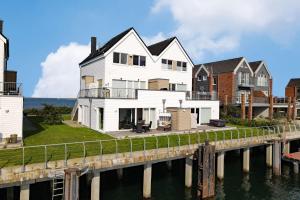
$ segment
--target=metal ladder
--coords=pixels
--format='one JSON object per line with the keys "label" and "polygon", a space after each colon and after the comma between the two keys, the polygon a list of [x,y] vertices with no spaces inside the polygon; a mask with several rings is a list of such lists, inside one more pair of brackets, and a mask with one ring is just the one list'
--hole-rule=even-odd
{"label": "metal ladder", "polygon": [[63,200],[64,198],[64,174],[56,174],[53,179],[52,184],[53,188],[52,186],[52,200]]}

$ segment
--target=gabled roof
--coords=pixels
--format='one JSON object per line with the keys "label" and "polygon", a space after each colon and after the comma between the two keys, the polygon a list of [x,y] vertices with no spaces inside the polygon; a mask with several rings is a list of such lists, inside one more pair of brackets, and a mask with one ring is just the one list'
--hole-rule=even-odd
{"label": "gabled roof", "polygon": [[115,36],[112,38],[101,47],[94,52],[95,53],[90,53],[90,55],[82,61],[79,65],[80,65],[86,62],[91,60],[96,57],[104,54],[105,53],[117,43],[128,33],[132,30],[134,30],[134,28],[132,27],[128,29]]}
{"label": "gabled roof", "polygon": [[168,39],[162,41],[148,46],[146,46],[144,42],[139,35],[135,30],[132,26],[131,28],[128,29],[110,39],[110,40],[101,47],[96,50],[96,51],[92,53],[80,63],[78,64],[81,65],[101,55],[103,55],[107,52],[113,47],[124,37],[131,31],[133,30],[136,34],[137,36],[144,45],[146,49],[150,56],[152,55],[158,56],[162,53],[163,53],[166,48],[175,40],[179,43],[180,49],[181,47],[183,51],[192,65],[193,66],[194,66],[193,62],[183,47],[180,42],[176,37],[172,37]]}
{"label": "gabled roof", "polygon": [[264,61],[256,61],[252,62],[249,62],[249,64],[251,68],[253,71],[253,72],[257,72],[256,71],[263,62]]}
{"label": "gabled roof", "polygon": [[193,73],[192,71],[192,75],[194,78],[198,78],[197,77],[202,68],[207,74],[208,76],[209,74],[209,72],[207,68],[202,64],[201,64],[199,65],[194,66]]}
{"label": "gabled roof", "polygon": [[208,71],[212,71],[213,74],[217,74],[230,72],[234,72],[234,71],[239,64],[244,58],[245,57],[239,57],[237,58],[230,59],[219,61],[218,61],[207,63],[196,65],[195,64],[196,68],[202,67],[200,66],[203,65],[207,68]]}
{"label": "gabled roof", "polygon": [[172,37],[167,39],[154,44],[150,45],[147,47],[148,49],[151,53],[153,55],[157,56],[161,54],[164,50],[164,49],[168,47],[171,42],[175,39],[176,39],[176,37]]}
{"label": "gabled roof", "polygon": [[296,86],[300,87],[300,78],[293,78],[292,80],[291,78],[287,86],[288,87],[292,87]]}

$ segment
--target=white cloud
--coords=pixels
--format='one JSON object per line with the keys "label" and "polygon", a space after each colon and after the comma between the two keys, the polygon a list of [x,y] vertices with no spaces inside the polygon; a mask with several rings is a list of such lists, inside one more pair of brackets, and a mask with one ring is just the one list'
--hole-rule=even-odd
{"label": "white cloud", "polygon": [[75,43],[71,43],[66,46],[60,46],[57,51],[49,54],[46,58],[41,64],[42,70],[42,75],[39,80],[35,88],[33,93],[33,97],[55,97],[57,98],[76,97],[79,90],[79,82],[80,78],[79,65],[78,65],[89,53],[90,49],[89,45],[82,45]]}
{"label": "white cloud", "polygon": [[264,35],[272,39],[279,44],[286,44],[290,42],[297,33],[299,29],[300,7],[300,0],[252,0],[248,1],[242,0],[157,0],[152,8],[152,14],[157,14],[166,10],[170,12],[175,22],[176,26],[175,30],[171,34],[178,35],[194,58],[198,58],[207,53],[213,53],[215,54],[230,50],[234,50],[239,46],[240,40],[246,36],[251,36],[254,34]]}
{"label": "white cloud", "polygon": [[163,34],[165,33],[160,32],[159,33],[153,36],[149,37],[143,36],[142,38],[146,45],[150,45],[166,39],[167,37]]}

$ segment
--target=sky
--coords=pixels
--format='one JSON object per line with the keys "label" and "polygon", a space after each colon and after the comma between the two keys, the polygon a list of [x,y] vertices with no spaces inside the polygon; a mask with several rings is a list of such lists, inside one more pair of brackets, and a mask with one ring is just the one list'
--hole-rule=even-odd
{"label": "sky", "polygon": [[130,27],[134,27],[147,45],[173,36],[177,36],[195,64],[243,56],[249,61],[264,60],[272,74],[274,95],[283,96],[285,86],[290,78],[300,77],[300,62],[299,57],[300,35],[300,0],[253,0],[249,1],[241,0],[142,0],[116,0],[112,1],[92,0],[29,0],[25,1],[19,0],[1,1],[0,14],[0,19],[4,20],[4,35],[10,39],[10,56],[8,65],[9,69],[18,71],[18,81],[22,83],[25,97],[76,97],[79,89],[79,70],[78,63],[88,55],[90,50],[89,44],[91,35],[97,37],[98,46],[102,45],[112,37]]}

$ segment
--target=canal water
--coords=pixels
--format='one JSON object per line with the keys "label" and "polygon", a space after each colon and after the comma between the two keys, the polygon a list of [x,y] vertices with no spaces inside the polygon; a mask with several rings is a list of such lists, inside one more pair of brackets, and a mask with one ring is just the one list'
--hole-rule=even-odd
{"label": "canal water", "polygon": [[[225,179],[221,182],[216,180],[216,195],[215,199],[219,200],[223,199],[234,200],[255,200],[262,199],[283,200],[287,199],[292,200],[300,199],[300,175],[294,174],[292,166],[288,163],[283,163],[282,168],[282,176],[276,177],[272,175],[272,170],[267,168],[265,162],[265,151],[264,147],[251,148],[251,158],[250,173],[245,175],[242,171],[242,154],[238,151],[231,151],[226,153],[225,160]],[[184,160],[172,161],[172,169],[168,169],[166,163],[162,163],[154,164],[152,170],[152,200],[196,200],[196,195],[197,174],[195,161],[194,165],[193,187],[189,189],[184,188]],[[123,177],[120,181],[115,171],[105,172],[101,174],[101,200],[137,200],[142,199],[143,166],[124,169],[123,173]],[[31,200],[51,199],[50,182],[31,184]],[[90,187],[87,186],[88,180],[87,176],[82,176],[80,181],[80,199],[85,200],[90,200]],[[3,189],[0,190],[0,199],[5,199],[5,193]],[[292,149],[297,150],[298,144],[292,143]],[[15,189],[15,199],[18,199],[18,189]]]}

